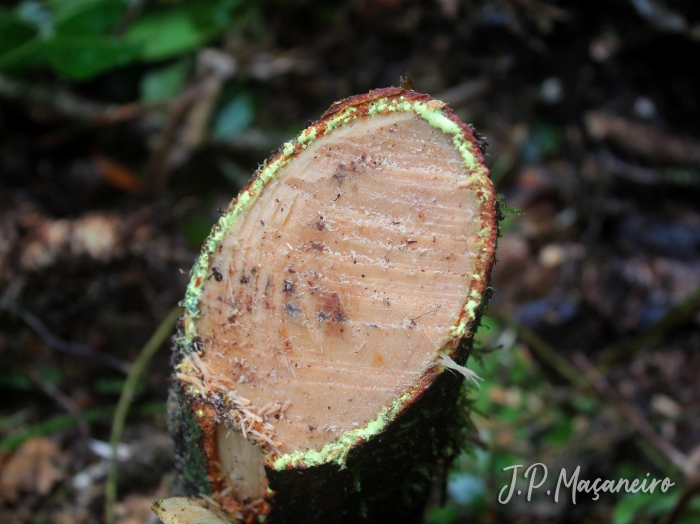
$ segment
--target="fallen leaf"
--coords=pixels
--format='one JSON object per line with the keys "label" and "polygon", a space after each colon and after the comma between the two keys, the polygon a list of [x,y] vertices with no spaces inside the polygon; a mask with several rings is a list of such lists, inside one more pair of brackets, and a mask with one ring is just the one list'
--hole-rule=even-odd
{"label": "fallen leaf", "polygon": [[144,191],[145,187],[143,182],[132,170],[115,160],[100,154],[94,154],[93,161],[98,170],[100,176],[106,183],[115,188],[130,193],[140,193]]}
{"label": "fallen leaf", "polygon": [[43,496],[47,495],[56,483],[64,478],[64,473],[61,467],[61,455],[59,447],[49,439],[42,437],[38,437],[24,443],[8,461],[0,474],[0,499],[10,502],[16,502],[21,492],[33,493]]}

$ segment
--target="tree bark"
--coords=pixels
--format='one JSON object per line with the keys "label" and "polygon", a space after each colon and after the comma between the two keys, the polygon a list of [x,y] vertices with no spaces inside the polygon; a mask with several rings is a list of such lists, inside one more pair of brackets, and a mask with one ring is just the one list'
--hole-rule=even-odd
{"label": "tree bark", "polygon": [[194,521],[183,508],[190,503],[193,512],[211,511],[211,522],[264,520],[271,523],[419,522],[433,481],[441,477],[463,441],[467,417],[460,393],[464,378],[476,378],[464,365],[490,294],[488,286],[497,237],[497,203],[483,158],[484,140],[439,101],[403,88],[386,88],[337,102],[318,120],[285,145],[259,169],[214,228],[191,274],[173,357],[174,378],[169,403],[169,424],[176,446],[176,494],[188,497],[159,501],[154,508],[164,522],[186,524]]}

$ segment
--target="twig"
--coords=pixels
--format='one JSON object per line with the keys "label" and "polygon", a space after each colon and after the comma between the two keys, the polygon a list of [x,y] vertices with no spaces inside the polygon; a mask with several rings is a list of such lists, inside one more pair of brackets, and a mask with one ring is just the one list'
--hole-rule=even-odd
{"label": "twig", "polygon": [[552,21],[567,21],[571,19],[571,14],[566,10],[539,0],[517,0],[516,3],[520,4],[532,10],[535,14]]}
{"label": "twig", "polygon": [[39,107],[52,114],[61,116],[72,121],[56,132],[39,137],[38,144],[40,149],[47,149],[58,146],[78,134],[95,127],[110,125],[116,123],[139,118],[149,111],[160,108],[167,107],[172,102],[168,100],[162,100],[145,103],[112,104],[83,98],[63,89],[52,88],[14,79],[0,74],[0,97],[22,103],[32,108]]}
{"label": "twig", "polygon": [[142,349],[136,360],[132,365],[123,387],[113,420],[110,439],[111,457],[105,489],[106,499],[106,524],[116,524],[115,504],[117,497],[117,447],[122,437],[126,418],[138,380],[145,370],[150,361],[162,344],[168,337],[174,328],[181,311],[180,307],[174,307],[162,321],[154,333]]}
{"label": "twig", "polygon": [[[661,339],[664,335],[689,321],[700,309],[700,289],[693,292],[685,299],[668,310],[665,315],[650,328],[635,336],[625,341],[608,346],[600,351],[603,356],[597,366],[597,370],[603,377],[615,365],[625,360],[631,356],[644,345],[651,344]],[[526,327],[521,325],[510,317],[491,308],[488,314],[515,330],[520,338],[543,360],[552,367],[563,377],[580,387],[588,386],[588,380],[584,377],[564,358],[558,355],[556,351],[543,339],[533,331]]]}
{"label": "twig", "polygon": [[89,359],[128,375],[131,366],[129,363],[113,356],[100,354],[87,345],[65,341],[54,335],[39,318],[27,310],[15,305],[0,302],[0,308],[17,316],[27,324],[50,348],[64,353]]}
{"label": "twig", "polygon": [[25,103],[31,106],[40,106],[54,113],[73,120],[102,124],[131,119],[140,115],[146,110],[162,104],[162,102],[147,104],[133,103],[122,105],[104,103],[79,97],[69,92],[18,80],[0,74],[0,97]]}
{"label": "twig", "polygon": [[489,315],[504,323],[517,332],[520,339],[527,344],[527,346],[560,375],[573,384],[583,389],[588,386],[588,381],[582,376],[580,372],[563,357],[559,356],[555,350],[543,339],[533,331],[523,326],[511,318],[492,309],[489,310]]}
{"label": "twig", "polygon": [[229,55],[220,51],[204,48],[198,53],[197,62],[198,73],[189,86],[171,103],[169,119],[159,138],[158,143],[149,160],[146,171],[152,190],[158,190],[164,187],[175,160],[175,152],[182,159],[203,143],[214,108],[224,84],[236,72],[236,61]]}
{"label": "twig", "polygon": [[684,137],[671,135],[650,124],[643,124],[600,111],[593,111],[585,114],[584,119],[587,130],[590,136],[596,141],[610,140],[630,153],[658,161],[682,165],[686,164],[700,165],[700,141]]}
{"label": "twig", "polygon": [[448,88],[438,93],[435,98],[444,101],[452,107],[462,106],[486,94],[491,88],[491,79],[484,77],[468,81]]}
{"label": "twig", "polygon": [[165,184],[168,172],[168,159],[171,149],[177,138],[177,130],[195,103],[198,92],[197,88],[186,91],[179,96],[170,107],[170,113],[168,121],[160,134],[155,148],[148,161],[146,168],[146,177],[152,190],[161,189]]}
{"label": "twig", "polygon": [[698,40],[698,36],[697,25],[691,25],[683,15],[683,11],[679,12],[667,6],[665,2],[654,0],[629,0],[634,7],[639,15],[648,21],[652,27],[661,32],[676,33],[680,34],[694,41]]}
{"label": "twig", "polygon": [[660,524],[674,524],[679,521],[686,511],[692,499],[700,493],[700,475],[697,475],[688,482],[681,496],[672,509],[663,520]]}
{"label": "twig", "polygon": [[79,120],[89,120],[111,107],[107,105],[78,97],[64,91],[57,91],[50,88],[13,79],[4,75],[0,75],[0,97],[24,102],[33,106],[39,105],[63,116]]}
{"label": "twig", "polygon": [[613,388],[608,383],[583,353],[576,353],[573,358],[576,364],[589,378],[591,383],[601,397],[611,402],[621,413],[625,415],[636,429],[661,453],[674,465],[683,471],[687,462],[687,457],[675,448],[671,443],[659,436],[644,416],[628,402]]}
{"label": "twig", "polygon": [[90,432],[89,427],[84,417],[82,412],[73,399],[66,395],[58,388],[47,381],[33,368],[29,368],[27,372],[29,376],[35,384],[51,398],[55,401],[73,417],[83,440],[87,442],[90,438]]}
{"label": "twig", "polygon": [[700,444],[697,444],[694,448],[689,451],[687,455],[687,463],[685,468],[686,476],[690,478],[700,477]]}
{"label": "twig", "polygon": [[599,371],[604,374],[614,365],[628,358],[636,352],[641,346],[654,343],[662,338],[664,334],[688,322],[700,309],[700,290],[696,290],[685,299],[668,310],[664,316],[649,329],[623,342],[609,346],[600,352],[603,356],[598,364]]}
{"label": "twig", "polygon": [[556,371],[561,376],[582,390],[592,386],[597,394],[603,399],[610,402],[630,419],[632,423],[642,436],[672,464],[687,475],[686,466],[689,459],[671,444],[659,436],[643,416],[633,407],[623,399],[617,393],[607,382],[603,376],[583,354],[577,353],[574,357],[576,368],[566,359],[559,356],[553,348],[533,331],[520,325],[514,320],[490,310],[490,315],[507,324],[518,332],[520,339],[527,344],[529,348]]}
{"label": "twig", "polygon": [[78,134],[100,126],[106,126],[139,118],[149,111],[168,107],[169,101],[164,100],[145,103],[128,103],[120,106],[108,107],[89,118],[78,122],[74,122],[55,132],[40,136],[38,140],[38,145],[40,149],[50,149],[59,145],[71,139]]}

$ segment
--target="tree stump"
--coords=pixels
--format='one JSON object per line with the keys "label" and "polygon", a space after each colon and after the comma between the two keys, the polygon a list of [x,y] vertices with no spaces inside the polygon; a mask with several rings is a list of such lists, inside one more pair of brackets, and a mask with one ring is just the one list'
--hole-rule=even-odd
{"label": "tree stump", "polygon": [[273,523],[420,522],[431,482],[448,464],[465,421],[458,401],[464,376],[474,377],[464,366],[489,295],[488,285],[497,239],[497,203],[483,156],[484,141],[439,100],[400,88],[387,88],[339,101],[262,165],[214,227],[191,273],[174,353],[174,381],[169,402],[169,424],[177,447],[176,486],[177,498],[160,501],[153,508],[166,523],[203,522],[202,510],[215,522],[262,521]]}

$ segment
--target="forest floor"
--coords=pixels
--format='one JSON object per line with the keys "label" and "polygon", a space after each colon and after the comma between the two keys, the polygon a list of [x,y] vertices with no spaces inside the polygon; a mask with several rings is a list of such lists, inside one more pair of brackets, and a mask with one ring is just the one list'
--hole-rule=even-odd
{"label": "forest floor", "polygon": [[[695,73],[700,45],[700,6],[683,0],[586,2],[529,0],[441,1],[367,0],[339,4],[298,1],[250,3],[244,19],[200,51],[160,61],[114,68],[84,81],[69,81],[42,66],[19,75],[0,73],[0,448],[0,522],[103,523],[111,421],[129,369],[152,334],[184,294],[188,271],[213,223],[257,167],[276,148],[340,98],[395,84],[409,70],[416,88],[446,102],[487,138],[491,175],[505,202],[525,213],[504,220],[492,284],[495,292],[470,365],[485,379],[472,393],[476,429],[470,453],[459,457],[448,480],[446,506],[432,505],[425,517],[429,523],[494,522],[700,522],[700,438],[700,77]],[[139,381],[120,446],[117,515],[122,523],[156,522],[149,506],[168,493],[173,456],[163,414],[169,381],[169,347],[165,342]],[[570,474],[579,466],[579,479],[668,478],[676,484],[665,493],[579,494],[574,505],[569,490],[556,502],[542,490],[553,490],[562,467]],[[522,471],[534,462],[548,465],[548,481],[528,502],[523,494],[502,505],[497,498],[512,476],[502,468],[522,463]]]}

